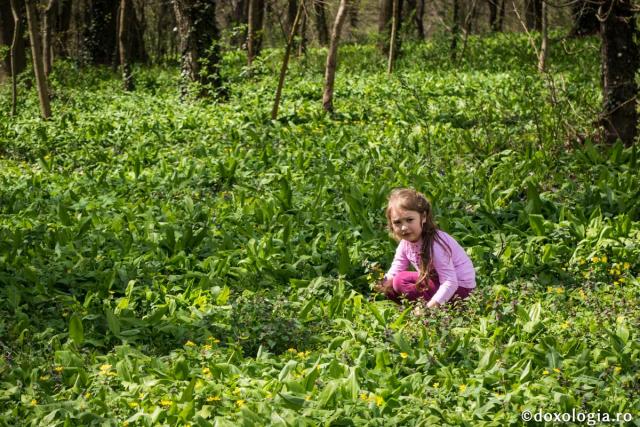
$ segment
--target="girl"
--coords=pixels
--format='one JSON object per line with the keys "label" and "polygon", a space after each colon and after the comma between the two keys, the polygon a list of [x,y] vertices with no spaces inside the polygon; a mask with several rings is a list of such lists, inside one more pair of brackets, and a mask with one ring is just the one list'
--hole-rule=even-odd
{"label": "girl", "polygon": [[[448,234],[438,229],[434,221],[430,204],[424,195],[412,189],[393,190],[389,197],[386,214],[390,231],[396,240],[400,241],[392,264],[383,281],[376,289],[398,303],[401,294],[411,301],[421,297],[428,301],[427,307],[431,308],[444,304],[453,297],[466,298],[475,287],[475,272],[471,261],[461,246]],[[410,263],[417,271],[406,271]]]}

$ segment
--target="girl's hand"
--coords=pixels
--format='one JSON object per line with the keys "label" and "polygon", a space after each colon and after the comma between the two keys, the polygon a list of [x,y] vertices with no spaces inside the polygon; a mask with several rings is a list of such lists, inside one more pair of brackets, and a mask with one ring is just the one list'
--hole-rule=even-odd
{"label": "girl's hand", "polygon": [[383,280],[385,279],[383,279],[375,285],[374,290],[376,292],[381,293],[388,297],[393,294],[392,279]]}

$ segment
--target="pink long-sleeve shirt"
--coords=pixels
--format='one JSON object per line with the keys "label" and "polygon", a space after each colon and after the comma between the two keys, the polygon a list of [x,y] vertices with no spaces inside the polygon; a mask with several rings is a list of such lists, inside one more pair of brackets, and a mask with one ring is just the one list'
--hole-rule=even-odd
{"label": "pink long-sleeve shirt", "polygon": [[[438,275],[440,284],[439,288],[432,299],[440,304],[448,302],[459,286],[472,289],[476,287],[475,278],[475,271],[472,263],[465,251],[455,239],[442,230],[437,230],[438,235],[450,249],[450,251],[437,240],[435,240],[433,246],[432,265]],[[422,240],[414,243],[406,240],[400,240],[391,266],[385,276],[388,280],[400,272],[406,271],[411,263],[415,271],[419,270]]]}

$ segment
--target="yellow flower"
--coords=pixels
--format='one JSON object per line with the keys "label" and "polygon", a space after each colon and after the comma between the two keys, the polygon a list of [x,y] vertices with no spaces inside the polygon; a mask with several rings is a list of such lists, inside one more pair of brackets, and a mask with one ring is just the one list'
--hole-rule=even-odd
{"label": "yellow flower", "polygon": [[367,393],[365,392],[364,392],[360,394],[360,399],[364,401],[367,401],[368,399]]}
{"label": "yellow flower", "polygon": [[548,375],[549,373],[549,371],[545,369],[543,372],[543,375]]}
{"label": "yellow flower", "polygon": [[558,373],[562,372],[559,370],[561,369],[555,368],[552,370],[557,373]]}
{"label": "yellow flower", "polygon": [[606,256],[604,256],[601,258],[601,262],[603,263],[607,263],[608,259]]}
{"label": "yellow flower", "polygon": [[84,394],[84,398],[86,399],[90,399],[92,396],[92,394],[88,392]]}
{"label": "yellow flower", "polygon": [[241,391],[242,390],[238,387],[236,387],[233,391],[232,393],[236,395],[240,395]]}
{"label": "yellow flower", "polygon": [[63,372],[64,368],[65,367],[60,366],[56,366],[52,369],[57,373],[59,373]]}
{"label": "yellow flower", "polygon": [[138,407],[139,406],[138,402],[133,401],[128,403],[129,407],[134,408]]}
{"label": "yellow flower", "polygon": [[235,402],[238,407],[241,407],[245,405],[245,400],[240,399]]}
{"label": "yellow flower", "polygon": [[50,379],[50,375],[43,375],[39,377],[40,381],[46,381]]}
{"label": "yellow flower", "polygon": [[582,258],[580,258],[579,261],[579,265],[583,265],[587,262]]}
{"label": "yellow flower", "polygon": [[216,402],[221,400],[222,399],[218,396],[210,396],[206,398],[207,402]]}
{"label": "yellow flower", "polygon": [[614,281],[613,284],[615,286],[617,286],[621,283],[618,281]]}
{"label": "yellow flower", "polygon": [[294,348],[289,348],[287,351],[287,352],[292,353],[297,353],[297,350]]}
{"label": "yellow flower", "polygon": [[559,287],[557,288],[556,289],[556,293],[560,294],[564,293],[564,288]]}
{"label": "yellow flower", "polygon": [[267,392],[266,396],[264,396],[268,399],[271,399],[273,396],[271,392]]}
{"label": "yellow flower", "polygon": [[624,283],[626,279],[624,277],[620,277],[622,278],[619,278],[619,282],[622,283]]}
{"label": "yellow flower", "polygon": [[619,374],[621,371],[621,367],[617,366],[614,369],[615,374]]}
{"label": "yellow flower", "polygon": [[376,396],[375,398],[375,402],[378,407],[382,406],[384,403],[384,399],[380,396]]}
{"label": "yellow flower", "polygon": [[203,367],[202,369],[202,373],[207,376],[211,375],[211,372],[209,367]]}
{"label": "yellow flower", "polygon": [[30,403],[32,407],[33,406],[35,406],[39,403],[38,402],[36,399],[32,399]]}
{"label": "yellow flower", "polygon": [[547,287],[547,292],[551,293],[552,291],[553,293],[554,288],[552,287]]}
{"label": "yellow flower", "polygon": [[185,344],[185,346],[192,347],[196,346],[196,344],[190,340],[188,340]]}
{"label": "yellow flower", "polygon": [[100,374],[103,375],[107,375],[110,371],[112,367],[112,365],[110,364],[104,364],[100,366]]}
{"label": "yellow flower", "polygon": [[172,402],[171,400],[167,399],[163,399],[160,401],[160,405],[164,407],[168,407],[171,406]]}
{"label": "yellow flower", "polygon": [[466,390],[467,386],[464,384],[463,384],[459,386],[459,390],[460,392],[464,392]]}
{"label": "yellow flower", "polygon": [[600,261],[599,257],[595,256],[591,259],[592,263],[596,263]]}
{"label": "yellow flower", "polygon": [[569,322],[565,321],[561,326],[563,329],[567,329],[570,325]]}
{"label": "yellow flower", "polygon": [[400,356],[402,359],[406,359],[408,356],[409,355],[405,352],[401,352],[400,355]]}
{"label": "yellow flower", "polygon": [[208,344],[206,344],[202,346],[203,350],[207,350],[207,351],[212,349],[212,345]]}
{"label": "yellow flower", "polygon": [[433,384],[433,388],[437,389],[438,387],[439,389],[440,384],[437,382]]}
{"label": "yellow flower", "polygon": [[122,425],[124,426],[122,427],[127,427],[129,426],[129,422],[125,420]]}
{"label": "yellow flower", "polygon": [[624,262],[623,267],[626,270],[630,269],[630,263],[628,262]]}
{"label": "yellow flower", "polygon": [[311,396],[312,395],[308,394],[305,396],[305,400],[307,401],[310,401],[311,400]]}

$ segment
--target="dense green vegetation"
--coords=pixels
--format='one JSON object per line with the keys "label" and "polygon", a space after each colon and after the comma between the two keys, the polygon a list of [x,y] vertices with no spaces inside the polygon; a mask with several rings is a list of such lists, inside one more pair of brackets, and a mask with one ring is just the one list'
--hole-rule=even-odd
{"label": "dense green vegetation", "polygon": [[[269,119],[280,52],[266,52],[252,74],[242,68],[242,54],[227,54],[224,67],[231,95],[229,101],[179,101],[175,71],[136,69],[136,92],[122,93],[118,77],[107,70],[79,70],[60,62],[52,75],[54,119],[45,123],[38,118],[36,94],[22,90],[18,116],[0,121],[0,425],[385,425],[518,425],[521,411],[632,413],[640,423],[638,276],[640,269],[640,179],[636,149],[597,146],[590,135],[600,98],[596,40],[553,43],[550,74],[538,76],[525,37],[503,35],[471,40],[464,60],[451,65],[443,42],[405,47],[395,75],[389,76],[372,46],[347,46],[341,49],[334,118],[323,115],[320,104],[324,51],[312,51],[291,65],[279,121]],[[398,306],[370,293],[372,282],[389,265],[395,245],[385,230],[384,210],[387,193],[396,186],[414,186],[432,197],[439,224],[466,247],[478,271],[478,289],[466,303],[426,312],[413,304]],[[8,87],[1,88],[0,109],[3,118],[10,111]]]}

